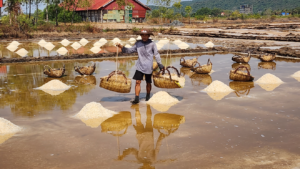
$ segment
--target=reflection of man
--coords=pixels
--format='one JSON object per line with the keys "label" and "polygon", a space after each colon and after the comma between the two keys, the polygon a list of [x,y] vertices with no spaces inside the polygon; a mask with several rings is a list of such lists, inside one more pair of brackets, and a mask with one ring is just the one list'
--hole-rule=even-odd
{"label": "reflection of man", "polygon": [[160,147],[162,143],[163,138],[165,138],[165,135],[161,133],[156,144],[156,147],[154,147],[154,136],[153,132],[152,119],[151,121],[152,114],[151,109],[149,105],[147,105],[147,111],[146,115],[147,115],[146,125],[144,126],[141,121],[141,114],[140,114],[138,105],[133,105],[135,106],[131,106],[136,110],[135,116],[136,120],[136,124],[134,127],[136,131],[136,137],[139,143],[139,151],[134,148],[132,148],[128,149],[123,152],[123,155],[119,156],[119,160],[121,160],[127,156],[127,155],[131,154],[135,155],[135,156],[140,163],[143,163],[143,166],[140,168],[154,168],[154,167],[150,165],[155,162],[156,162],[156,158],[159,152]]}

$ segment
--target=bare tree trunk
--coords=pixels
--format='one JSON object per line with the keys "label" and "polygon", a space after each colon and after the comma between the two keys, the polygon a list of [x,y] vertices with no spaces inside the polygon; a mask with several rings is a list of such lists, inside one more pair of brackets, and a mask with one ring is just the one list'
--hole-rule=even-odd
{"label": "bare tree trunk", "polygon": [[47,1],[46,12],[46,20],[48,23],[48,3]]}
{"label": "bare tree trunk", "polygon": [[72,13],[72,17],[71,26],[73,23],[74,16],[76,9],[75,7]]}
{"label": "bare tree trunk", "polygon": [[31,0],[29,0],[29,20],[31,16]]}
{"label": "bare tree trunk", "polygon": [[0,18],[1,16],[1,6],[0,8]]}
{"label": "bare tree trunk", "polygon": [[36,17],[36,25],[37,27],[38,17],[38,0],[36,0],[36,8],[37,12]]}

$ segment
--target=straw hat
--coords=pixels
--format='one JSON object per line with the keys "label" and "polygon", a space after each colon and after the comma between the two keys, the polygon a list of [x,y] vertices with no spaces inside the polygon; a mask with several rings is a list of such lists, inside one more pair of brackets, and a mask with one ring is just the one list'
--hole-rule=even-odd
{"label": "straw hat", "polygon": [[141,31],[137,33],[140,35],[145,35],[143,34],[152,35],[154,36],[154,34],[152,33],[153,32],[147,29],[141,29]]}

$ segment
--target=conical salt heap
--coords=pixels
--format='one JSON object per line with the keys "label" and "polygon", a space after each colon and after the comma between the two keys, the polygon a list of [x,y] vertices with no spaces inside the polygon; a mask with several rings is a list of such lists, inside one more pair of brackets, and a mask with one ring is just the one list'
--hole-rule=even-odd
{"label": "conical salt heap", "polygon": [[118,38],[114,38],[112,41],[114,42],[112,43],[120,43],[122,41]]}
{"label": "conical salt heap", "polygon": [[76,50],[80,48],[81,46],[78,42],[74,42],[71,46]]}
{"label": "conical salt heap", "polygon": [[19,47],[16,45],[10,45],[6,47],[9,51],[13,52]]}
{"label": "conical salt heap", "polygon": [[105,38],[101,38],[99,41],[99,42],[106,43],[107,43],[107,40]]}
{"label": "conical salt heap", "polygon": [[298,71],[296,72],[292,75],[292,77],[300,82],[300,71]]}
{"label": "conical salt heap", "polygon": [[94,53],[99,53],[101,50],[99,47],[95,46],[89,50],[92,51]]}
{"label": "conical salt heap", "polygon": [[283,81],[274,75],[269,73],[268,73],[264,75],[256,81],[254,82],[256,83],[262,88],[266,90],[267,91],[272,91],[283,83],[284,83]]}
{"label": "conical salt heap", "polygon": [[210,40],[209,42],[204,45],[208,48],[210,48],[214,47],[214,45]]}
{"label": "conical salt heap", "polygon": [[132,46],[128,44],[126,44],[125,47],[127,48],[131,48]]}
{"label": "conical salt heap", "polygon": [[71,42],[66,39],[65,39],[60,42],[63,46],[68,46]]}
{"label": "conical salt heap", "polygon": [[57,52],[61,55],[65,55],[68,51],[65,47],[62,47],[58,49]]}
{"label": "conical salt heap", "polygon": [[138,40],[142,40],[141,36],[140,35],[135,39]]}
{"label": "conical salt heap", "polygon": [[135,42],[137,40],[133,38],[131,38],[127,41],[131,42]]}
{"label": "conical salt heap", "polygon": [[47,93],[54,96],[58,95],[62,93],[66,90],[67,90],[72,86],[69,86],[65,84],[59,80],[52,80],[47,83],[43,85],[42,86],[37,88],[38,89],[42,90]]}
{"label": "conical salt heap", "polygon": [[16,41],[12,41],[9,45],[13,45],[18,46],[20,45],[20,43]]}
{"label": "conical salt heap", "polygon": [[169,41],[167,38],[163,38],[165,39],[162,39],[156,43],[162,44],[166,44],[170,42]]}
{"label": "conical salt heap", "polygon": [[92,102],[87,104],[80,110],[80,112],[75,115],[76,116],[74,117],[79,119],[87,125],[93,128],[97,128],[102,122],[116,114],[117,114],[116,112],[109,110],[103,107],[100,103]]}
{"label": "conical salt heap", "polygon": [[47,42],[46,41],[42,39],[43,40],[41,40],[37,43],[42,47],[44,47],[45,44],[46,46]]}
{"label": "conical salt heap", "polygon": [[49,51],[50,51],[55,47],[51,42],[47,42],[49,43],[46,43],[43,47],[47,49]]}
{"label": "conical salt heap", "polygon": [[186,49],[190,46],[186,43],[184,42],[182,42],[179,44],[176,45],[181,49]]}
{"label": "conical salt heap", "polygon": [[217,80],[214,81],[208,86],[204,89],[202,91],[206,92],[212,99],[218,101],[218,100],[222,100],[223,98],[229,94],[234,91],[235,90],[233,90],[228,86],[222,82]]}
{"label": "conical salt heap", "polygon": [[22,57],[26,56],[28,53],[28,51],[23,48],[19,50],[16,52],[16,53]]}
{"label": "conical salt heap", "polygon": [[165,45],[163,44],[161,44],[157,43],[156,44],[158,50],[163,49],[161,48]]}
{"label": "conical salt heap", "polygon": [[177,45],[183,42],[180,40],[176,40],[172,42]]}
{"label": "conical salt heap", "polygon": [[4,143],[4,142],[10,138],[16,133],[22,130],[22,128],[16,125],[5,119],[0,117],[0,144]]}
{"label": "conical salt heap", "polygon": [[171,107],[179,102],[178,99],[171,96],[166,92],[164,91],[160,91],[156,93],[147,101],[147,104],[149,104],[155,109],[158,111],[162,112],[166,112]]}

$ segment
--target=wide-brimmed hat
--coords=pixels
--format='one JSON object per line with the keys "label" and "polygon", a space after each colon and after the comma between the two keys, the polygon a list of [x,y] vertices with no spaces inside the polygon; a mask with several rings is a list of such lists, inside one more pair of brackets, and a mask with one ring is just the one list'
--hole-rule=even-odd
{"label": "wide-brimmed hat", "polygon": [[155,35],[152,33],[153,32],[147,29],[142,29],[137,33],[140,35],[146,34],[149,35]]}

